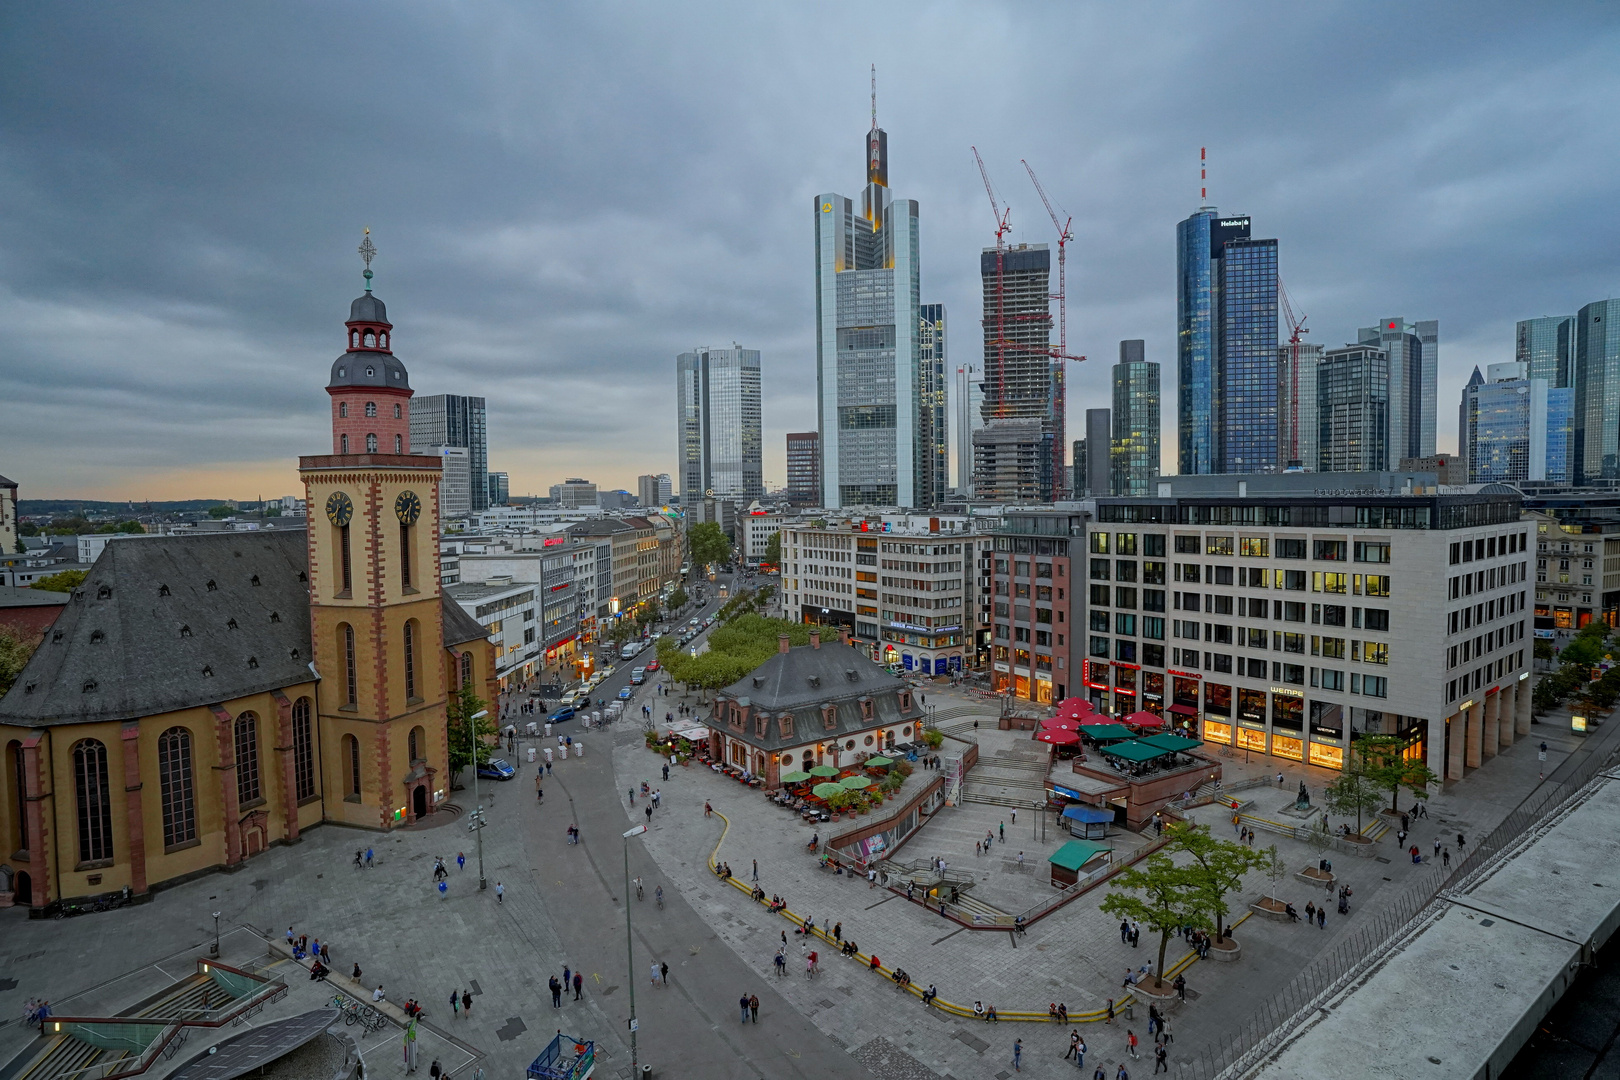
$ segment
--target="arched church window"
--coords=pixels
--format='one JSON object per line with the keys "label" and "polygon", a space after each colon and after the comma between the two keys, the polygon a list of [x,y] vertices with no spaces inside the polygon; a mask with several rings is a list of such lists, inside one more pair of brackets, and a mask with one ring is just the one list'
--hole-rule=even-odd
{"label": "arched church window", "polygon": [[396,434],[394,437],[394,454],[403,454],[403,450],[402,435]]}
{"label": "arched church window", "polygon": [[196,838],[196,815],[191,740],[191,733],[184,727],[174,727],[163,733],[158,741],[158,757],[164,843],[166,848],[190,842]]}
{"label": "arched church window", "polygon": [[346,418],[348,415],[347,402],[339,402],[339,414],[340,418]]}
{"label": "arched church window", "polygon": [[349,454],[349,442],[347,433],[340,435],[340,454]]}
{"label": "arched church window", "polygon": [[365,403],[365,416],[369,418],[377,416],[377,407],[375,401],[369,401]]}
{"label": "arched church window", "polygon": [[84,863],[113,859],[112,828],[106,749],[100,741],[89,738],[74,746],[73,759],[79,834],[79,861]]}
{"label": "arched church window", "polygon": [[366,437],[366,452],[373,453],[377,452],[378,446],[378,441],[375,433],[368,433]]}
{"label": "arched church window", "polygon": [[396,419],[402,419],[402,406],[396,403],[393,407],[393,417]]}
{"label": "arched church window", "polygon": [[244,805],[259,800],[261,796],[257,736],[257,716],[248,710],[237,717],[234,727],[234,736],[239,803]]}

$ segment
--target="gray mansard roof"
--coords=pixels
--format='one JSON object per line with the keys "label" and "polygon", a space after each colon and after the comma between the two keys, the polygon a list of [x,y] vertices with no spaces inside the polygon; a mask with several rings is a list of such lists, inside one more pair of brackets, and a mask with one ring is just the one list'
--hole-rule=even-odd
{"label": "gray mansard roof", "polygon": [[[903,681],[869,659],[863,648],[843,646],[834,640],[819,647],[801,646],[772,656],[748,676],[727,687],[717,695],[713,724],[715,728],[764,749],[779,749],[920,720],[924,714]],[[729,723],[733,703],[748,706],[750,719],[740,730]],[[793,715],[793,734],[783,738],[778,720],[785,713]],[[823,706],[835,707],[834,727],[825,727]],[[762,713],[768,720],[763,738],[752,719]],[[871,699],[873,716],[862,716],[861,700]],[[902,708],[901,691],[907,692],[910,708]]]}
{"label": "gray mansard roof", "polygon": [[290,530],[128,538],[107,546],[0,705],[0,722],[30,726],[130,719],[218,702],[312,680],[306,532]]}

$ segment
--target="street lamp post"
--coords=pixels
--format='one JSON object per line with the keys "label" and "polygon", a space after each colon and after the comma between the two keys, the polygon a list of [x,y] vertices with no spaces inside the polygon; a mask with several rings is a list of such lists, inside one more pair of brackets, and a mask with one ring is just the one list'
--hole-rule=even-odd
{"label": "street lamp post", "polygon": [[469,717],[469,732],[472,751],[473,781],[476,808],[474,814],[475,838],[479,871],[479,890],[484,891],[486,887],[482,850],[483,809],[479,794],[476,752],[476,721],[488,716],[487,710],[481,710]]}
{"label": "street lamp post", "polygon": [[220,912],[216,911],[212,913],[215,926],[215,940],[213,946],[211,955],[215,958],[219,958],[220,952],[219,925]]}
{"label": "street lamp post", "polygon": [[639,1068],[637,1044],[637,1024],[635,1008],[634,989],[637,977],[634,968],[631,923],[631,906],[628,902],[630,884],[628,862],[628,838],[647,832],[647,825],[638,825],[622,834],[624,843],[624,861],[626,933],[629,998],[629,1023],[632,1064],[631,1074],[633,1078],[639,1076]]}

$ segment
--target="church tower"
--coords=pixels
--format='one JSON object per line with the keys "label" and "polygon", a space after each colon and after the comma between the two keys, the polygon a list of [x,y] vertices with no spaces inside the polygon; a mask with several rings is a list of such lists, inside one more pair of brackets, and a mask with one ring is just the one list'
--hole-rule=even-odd
{"label": "church tower", "polygon": [[353,301],[346,327],[346,351],[333,362],[328,387],[332,413],[332,453],[299,458],[308,512],[308,565],[314,665],[319,675],[318,707],[327,819],[388,830],[430,813],[449,788],[442,605],[438,554],[440,459],[409,454],[409,405],[413,394],[405,367],[391,351],[392,328],[383,302],[372,294],[370,262],[376,253],[368,232],[359,252],[365,260],[365,294]]}

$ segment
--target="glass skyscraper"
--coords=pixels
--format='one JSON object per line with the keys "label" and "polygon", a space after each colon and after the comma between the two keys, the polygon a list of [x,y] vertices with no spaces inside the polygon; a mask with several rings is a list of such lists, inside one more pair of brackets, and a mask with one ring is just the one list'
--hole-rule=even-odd
{"label": "glass skyscraper", "polygon": [[1574,316],[1552,316],[1518,321],[1516,326],[1515,361],[1526,364],[1530,379],[1544,379],[1551,388],[1569,387],[1573,385],[1573,361],[1576,333]]}
{"label": "glass skyscraper", "polygon": [[1324,349],[1321,344],[1300,342],[1296,345],[1285,343],[1278,347],[1278,467],[1285,470],[1295,463],[1306,470],[1315,471],[1318,467],[1317,371]]}
{"label": "glass skyscraper", "polygon": [[1112,369],[1113,389],[1110,493],[1115,496],[1146,496],[1151,494],[1152,481],[1160,472],[1160,364],[1145,361],[1145,342],[1139,339],[1120,341],[1120,360]]}
{"label": "glass skyscraper", "polygon": [[489,508],[486,398],[447,394],[416,397],[412,402],[409,417],[412,446],[424,448],[448,446],[466,448],[470,512],[481,512]]}
{"label": "glass skyscraper", "polygon": [[921,506],[944,482],[918,478],[938,460],[929,441],[923,399],[919,249],[917,201],[893,199],[888,186],[885,133],[874,121],[866,139],[867,182],[858,212],[853,200],[829,192],[815,197],[815,246],[818,426],[822,456],[823,505],[829,508],[863,505]]}
{"label": "glass skyscraper", "polygon": [[1387,353],[1375,345],[1361,344],[1326,350],[1317,370],[1318,410],[1318,472],[1354,472],[1381,471],[1389,468],[1389,366]]}
{"label": "glass skyscraper", "polygon": [[1525,377],[1530,365],[1515,362],[1489,365],[1489,381],[1481,380],[1477,368],[1464,391],[1462,408],[1464,451],[1470,483],[1530,481],[1568,481],[1568,450],[1573,393],[1569,388],[1551,388],[1545,379]]}
{"label": "glass skyscraper", "polygon": [[1379,346],[1389,359],[1389,468],[1398,468],[1401,460],[1408,457],[1432,457],[1435,453],[1437,406],[1437,383],[1438,321],[1431,320],[1408,323],[1401,317],[1385,317],[1374,327],[1360,328],[1357,342]]}
{"label": "glass skyscraper", "polygon": [[1620,299],[1608,299],[1583,306],[1577,314],[1573,380],[1575,392],[1574,413],[1574,450],[1575,484],[1580,485],[1594,480],[1620,478]]}
{"label": "glass skyscraper", "polygon": [[1207,206],[1177,225],[1178,359],[1178,471],[1195,474],[1266,471],[1275,467],[1277,456],[1277,241],[1252,239],[1248,216],[1223,217]]}
{"label": "glass skyscraper", "polygon": [[677,432],[683,500],[700,499],[707,493],[741,499],[755,499],[765,494],[762,473],[762,429],[760,352],[734,345],[727,349],[695,349],[677,356]]}
{"label": "glass skyscraper", "polygon": [[919,403],[920,441],[925,450],[917,456],[914,485],[918,507],[936,506],[947,498],[949,473],[948,384],[946,376],[946,320],[944,304],[924,304],[920,306],[918,379],[917,398]]}

